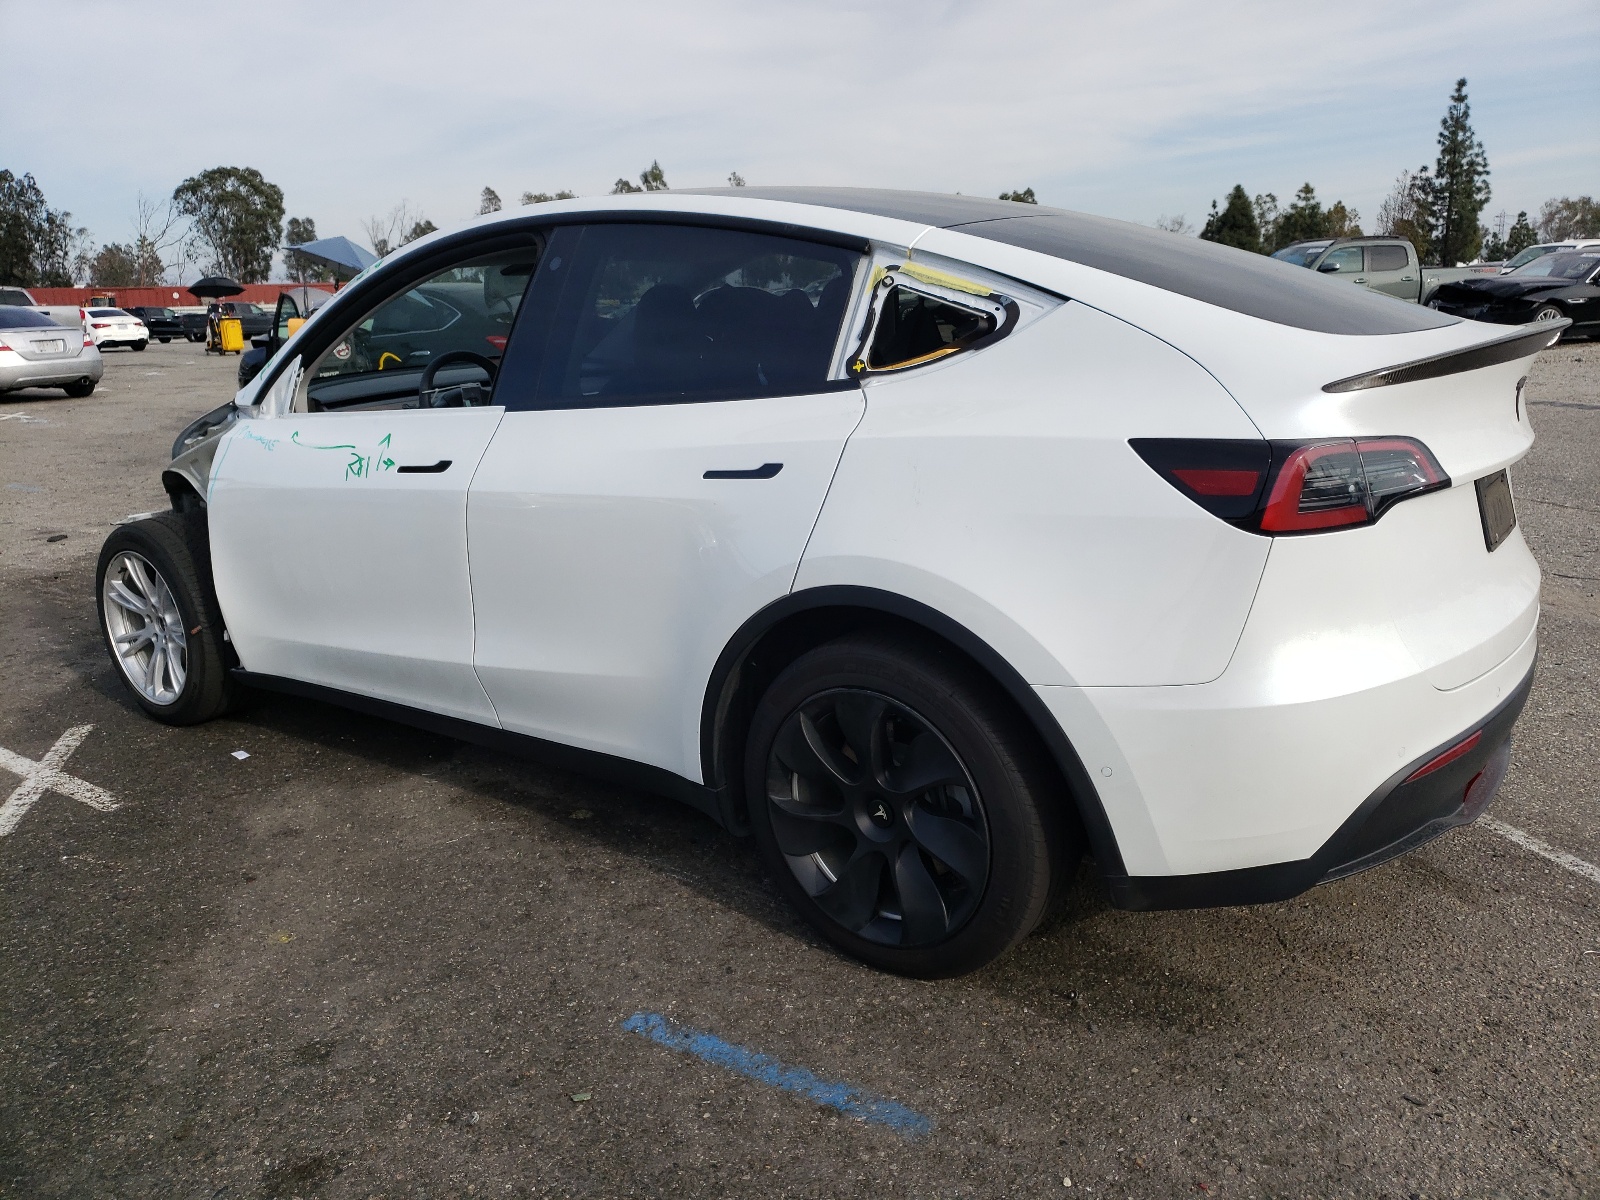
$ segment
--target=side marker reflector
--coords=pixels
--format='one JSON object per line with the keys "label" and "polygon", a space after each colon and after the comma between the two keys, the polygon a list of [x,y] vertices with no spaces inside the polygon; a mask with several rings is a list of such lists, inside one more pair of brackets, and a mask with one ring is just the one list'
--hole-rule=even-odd
{"label": "side marker reflector", "polygon": [[1481,738],[1481,731],[1477,731],[1465,739],[1434,757],[1406,778],[1404,782],[1409,783],[1431,774],[1468,753],[1478,744]]}

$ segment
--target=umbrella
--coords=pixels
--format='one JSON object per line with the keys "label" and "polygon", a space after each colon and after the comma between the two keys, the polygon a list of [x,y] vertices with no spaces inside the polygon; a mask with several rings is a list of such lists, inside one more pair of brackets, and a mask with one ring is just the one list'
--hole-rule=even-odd
{"label": "umbrella", "polygon": [[205,277],[186,289],[194,296],[201,299],[226,297],[240,294],[246,290],[243,286],[228,278],[219,276]]}
{"label": "umbrella", "polygon": [[305,255],[336,266],[359,272],[377,261],[377,256],[344,236],[335,236],[301,244],[286,246],[286,250]]}

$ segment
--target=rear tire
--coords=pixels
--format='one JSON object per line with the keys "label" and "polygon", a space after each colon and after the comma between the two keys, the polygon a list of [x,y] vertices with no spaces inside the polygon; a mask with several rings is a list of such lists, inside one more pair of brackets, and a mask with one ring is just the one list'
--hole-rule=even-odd
{"label": "rear tire", "polygon": [[146,349],[148,342],[143,340],[129,343],[130,348],[136,352],[140,352]]}
{"label": "rear tire", "polygon": [[1045,916],[1058,880],[1071,878],[1082,852],[1075,822],[1060,808],[1065,801],[1035,739],[993,683],[959,657],[935,645],[862,634],[827,643],[801,656],[773,681],[754,712],[746,746],[745,784],[753,830],[769,870],[787,899],[822,936],[847,953],[879,969],[922,978],[953,977],[987,965],[1021,941]]}
{"label": "rear tire", "polygon": [[204,511],[164,513],[113,529],[102,549],[95,578],[101,629],[107,650],[136,703],[152,718],[173,725],[195,724],[220,716],[236,704],[240,690],[229,674],[234,658],[222,638],[224,626],[211,584],[207,523]]}
{"label": "rear tire", "polygon": [[63,385],[63,390],[68,398],[84,398],[90,396],[96,388],[96,381],[82,381]]}

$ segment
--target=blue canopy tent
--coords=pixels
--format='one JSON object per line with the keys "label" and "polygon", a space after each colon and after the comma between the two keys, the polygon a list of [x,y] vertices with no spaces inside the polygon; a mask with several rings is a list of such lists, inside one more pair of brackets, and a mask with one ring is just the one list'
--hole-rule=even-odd
{"label": "blue canopy tent", "polygon": [[284,247],[285,251],[302,254],[337,267],[344,268],[354,273],[358,273],[379,260],[372,252],[343,236],[334,236],[306,243]]}

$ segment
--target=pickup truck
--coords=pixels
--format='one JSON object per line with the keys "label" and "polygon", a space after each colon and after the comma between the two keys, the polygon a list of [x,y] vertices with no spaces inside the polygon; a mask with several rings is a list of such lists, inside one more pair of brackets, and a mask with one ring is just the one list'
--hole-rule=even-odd
{"label": "pickup truck", "polygon": [[[240,301],[221,301],[216,305],[222,317],[238,317],[241,321],[241,332],[246,339],[269,333],[272,328],[272,314],[257,304]],[[208,310],[204,312],[191,312],[180,315],[182,334],[193,342],[205,341],[209,314]]]}
{"label": "pickup truck", "polygon": [[1455,282],[1481,274],[1497,274],[1499,263],[1460,268],[1423,267],[1420,263],[1414,247],[1408,239],[1393,237],[1352,237],[1299,242],[1275,252],[1271,257],[1416,303],[1425,303],[1441,284]]}
{"label": "pickup truck", "polygon": [[76,305],[62,306],[43,306],[36,303],[33,296],[25,289],[13,287],[0,287],[0,305],[24,307],[51,318],[57,324],[65,326],[82,328],[87,318],[84,308]]}

